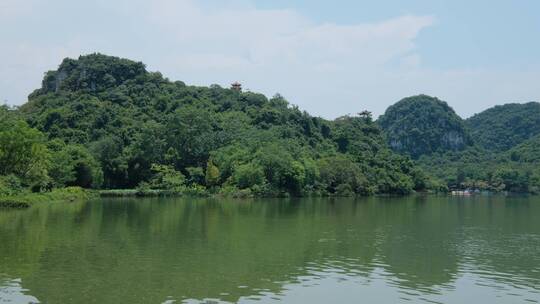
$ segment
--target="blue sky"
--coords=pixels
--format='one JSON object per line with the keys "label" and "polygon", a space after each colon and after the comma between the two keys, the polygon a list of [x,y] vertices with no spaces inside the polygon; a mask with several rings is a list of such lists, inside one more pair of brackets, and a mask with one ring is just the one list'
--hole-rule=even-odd
{"label": "blue sky", "polygon": [[[415,0],[401,1],[397,0],[365,1],[343,0],[337,2],[322,0],[259,0],[250,2],[259,9],[293,9],[320,23],[354,24],[375,22],[404,15],[433,15],[437,20],[434,26],[425,30],[417,38],[418,51],[426,65],[439,68],[466,67],[511,67],[536,65],[540,64],[540,15],[540,1],[534,0],[500,1],[477,0],[473,1]],[[219,6],[218,1],[206,1],[206,6]]]}
{"label": "blue sky", "polygon": [[284,8],[293,8],[320,22],[334,22],[340,24],[349,24],[375,22],[403,15],[432,15],[437,20],[434,26],[423,31],[416,40],[418,51],[426,65],[440,68],[498,66],[505,67],[526,66],[540,63],[540,1],[530,0],[503,1],[499,0],[483,0],[465,1],[461,0],[445,1],[441,0],[373,1],[360,1],[346,0],[337,2],[318,0],[277,0],[269,1],[259,0],[255,2],[258,7],[267,9]]}
{"label": "blue sky", "polygon": [[368,109],[379,115],[390,105],[407,96],[424,93],[436,96],[446,101],[464,118],[499,103],[540,101],[540,12],[540,1],[526,0],[504,1],[418,0],[398,1],[246,0],[156,0],[152,1],[138,0],[1,0],[0,7],[0,99],[14,105],[25,103],[28,93],[39,87],[44,71],[56,68],[63,58],[97,52],[144,61],[151,71],[160,71],[168,78],[196,85],[218,84],[225,86],[236,80],[241,81],[247,89],[270,95],[280,92],[292,103],[313,114],[331,118]]}

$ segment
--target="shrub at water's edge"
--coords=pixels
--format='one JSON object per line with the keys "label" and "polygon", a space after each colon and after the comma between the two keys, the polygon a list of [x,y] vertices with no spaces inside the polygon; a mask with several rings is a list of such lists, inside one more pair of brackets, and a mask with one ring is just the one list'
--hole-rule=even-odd
{"label": "shrub at water's edge", "polygon": [[48,192],[35,193],[24,191],[11,195],[0,195],[0,207],[7,208],[27,208],[35,204],[47,202],[64,202],[83,201],[95,197],[96,193],[79,187],[66,187],[68,188],[54,189]]}

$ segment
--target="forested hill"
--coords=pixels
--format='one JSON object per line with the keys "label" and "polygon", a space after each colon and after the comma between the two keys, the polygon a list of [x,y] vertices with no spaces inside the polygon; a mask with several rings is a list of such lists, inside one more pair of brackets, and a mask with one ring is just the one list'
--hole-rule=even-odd
{"label": "forested hill", "polygon": [[513,104],[495,107],[476,115],[465,122],[443,101],[424,95],[407,97],[392,106],[377,120],[386,133],[388,142],[394,151],[413,157],[431,179],[439,180],[450,189],[470,189],[536,193],[540,192],[540,137],[531,137],[540,132],[540,116],[538,103],[530,103],[521,105]]}
{"label": "forested hill", "polygon": [[381,130],[368,114],[342,117],[333,121],[311,116],[288,103],[283,97],[277,95],[269,99],[261,94],[240,91],[215,85],[208,87],[187,86],[181,81],[171,82],[159,73],[148,72],[143,63],[97,54],[93,54],[73,59],[65,59],[56,71],[46,72],[42,87],[31,94],[28,103],[22,106],[18,112],[3,110],[20,116],[30,125],[22,128],[34,128],[43,133],[45,141],[36,138],[37,144],[43,145],[46,158],[54,161],[41,163],[41,175],[30,178],[17,171],[3,173],[18,176],[22,183],[36,188],[59,187],[70,185],[100,188],[126,188],[165,189],[182,191],[256,194],[261,195],[335,195],[386,193],[405,193],[426,188],[426,179],[409,158],[397,155],[389,149]]}
{"label": "forested hill", "polygon": [[409,155],[414,158],[418,158],[423,155],[428,155],[437,152],[458,151],[462,150],[473,144],[470,136],[466,129],[463,121],[447,103],[436,98],[425,95],[419,95],[406,98],[389,107],[384,114],[379,118],[378,122],[387,134],[389,144],[395,151]]}
{"label": "forested hill", "polygon": [[532,163],[540,163],[540,134],[532,138],[527,140],[524,142],[514,147],[505,153],[507,158],[517,162]]}
{"label": "forested hill", "polygon": [[373,121],[369,112],[327,120],[312,116],[290,104],[280,95],[270,97],[233,88],[189,86],[180,81],[170,81],[159,73],[147,71],[143,63],[99,54],[92,54],[73,59],[65,59],[57,70],[47,72],[41,87],[30,94],[29,101],[18,109],[0,107],[0,197],[30,189],[40,191],[71,186],[101,189],[136,189],[141,193],[155,193],[163,190],[176,193],[273,196],[338,195],[366,195],[380,193],[409,193],[415,190],[477,189],[499,191],[540,192],[540,112],[538,103],[513,104],[492,108],[473,117],[464,122],[448,104],[434,97],[423,95],[408,97],[391,106],[377,122]]}
{"label": "forested hill", "polygon": [[484,148],[493,151],[505,151],[531,138],[540,133],[540,103],[534,102],[522,104],[515,103],[496,106],[484,111],[466,120],[466,123],[472,132],[475,142]]}

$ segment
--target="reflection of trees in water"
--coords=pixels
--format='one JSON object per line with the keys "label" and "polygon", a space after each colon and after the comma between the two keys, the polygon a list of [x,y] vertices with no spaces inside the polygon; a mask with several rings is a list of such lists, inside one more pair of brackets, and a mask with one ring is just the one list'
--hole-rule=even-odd
{"label": "reflection of trees in water", "polygon": [[[389,212],[398,213],[400,209],[404,209],[400,216],[393,216],[386,225],[387,229],[383,243],[386,248],[379,251],[391,274],[399,279],[399,284],[406,288],[437,292],[439,288],[453,282],[460,270],[474,273],[479,276],[502,283],[533,287],[540,281],[540,258],[537,254],[540,248],[540,223],[536,219],[540,211],[540,206],[529,203],[539,198],[515,198],[493,197],[460,198],[444,197],[439,198],[439,203],[433,203],[432,198],[422,202],[412,196],[408,205],[402,204],[395,208],[389,208]],[[414,210],[409,207],[415,205]]]}
{"label": "reflection of trees in water", "polygon": [[[280,293],[283,282],[332,266],[355,274],[367,274],[377,267],[382,267],[391,275],[390,280],[402,288],[436,292],[437,288],[453,281],[462,265],[469,264],[495,272],[526,278],[538,278],[538,259],[534,255],[538,250],[540,240],[532,239],[527,242],[516,241],[516,235],[539,235],[539,224],[532,219],[536,206],[526,205],[526,199],[506,200],[480,198],[476,201],[451,198],[410,197],[401,199],[383,198],[370,198],[359,200],[335,199],[249,201],[145,199],[141,200],[114,200],[105,202],[39,206],[30,210],[0,213],[0,241],[7,246],[0,246],[1,272],[23,277],[23,283],[37,298],[47,302],[64,302],[74,299],[84,302],[159,302],[168,298],[220,298],[230,301],[253,294],[255,289]],[[514,245],[529,247],[512,256],[507,254]]]}
{"label": "reflection of trees in water", "polygon": [[406,203],[397,204],[393,202],[387,202],[393,206],[387,208],[383,208],[384,216],[380,216],[381,237],[379,251],[381,262],[393,277],[388,279],[403,289],[413,289],[428,293],[437,293],[440,287],[455,280],[457,274],[459,259],[455,249],[456,238],[455,228],[458,224],[458,215],[454,212],[447,212],[448,204],[443,203],[437,204],[423,197],[409,197]]}
{"label": "reflection of trees in water", "polygon": [[[64,302],[69,299],[103,302],[148,299],[149,302],[162,301],[165,296],[197,298],[216,296],[223,292],[229,293],[228,300],[237,300],[239,296],[252,294],[251,287],[278,292],[282,285],[276,282],[289,280],[305,272],[302,268],[307,262],[319,259],[333,252],[337,242],[318,242],[322,237],[337,239],[330,227],[337,226],[337,218],[325,216],[317,206],[302,208],[286,202],[252,203],[248,201],[231,203],[198,200],[178,203],[171,201],[148,200],[143,202],[118,201],[108,204],[83,204],[76,210],[63,210],[51,205],[29,210],[23,216],[3,219],[15,228],[1,236],[9,243],[15,244],[13,236],[20,232],[22,242],[14,251],[1,252],[3,257],[13,258],[5,272],[24,276],[24,282],[38,298],[51,302]],[[38,231],[43,235],[43,242],[33,242],[27,232]],[[27,256],[22,263],[16,259],[17,251],[34,252],[34,256]],[[22,272],[19,266],[32,265],[30,270]],[[249,285],[250,289],[239,289],[238,285]]]}
{"label": "reflection of trees in water", "polygon": [[462,232],[463,237],[460,243],[459,251],[460,255],[466,257],[464,264],[468,271],[476,273],[479,277],[488,277],[497,282],[529,287],[537,289],[540,285],[540,234],[540,223],[538,219],[540,212],[540,199],[536,197],[525,198],[521,197],[512,197],[505,200],[498,198],[492,198],[486,202],[488,212],[481,210],[480,206],[475,206],[475,222],[470,216]]}

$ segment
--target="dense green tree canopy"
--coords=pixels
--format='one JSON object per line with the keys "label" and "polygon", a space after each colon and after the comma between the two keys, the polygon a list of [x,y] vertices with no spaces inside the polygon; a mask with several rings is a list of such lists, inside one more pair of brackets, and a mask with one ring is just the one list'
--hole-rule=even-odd
{"label": "dense green tree canopy", "polygon": [[[102,183],[102,172],[99,164],[83,145],[67,144],[63,141],[58,139],[47,141],[45,135],[38,130],[29,126],[21,117],[17,111],[4,107],[0,107],[0,188],[7,187],[8,183],[10,188],[29,187],[35,191],[56,187],[77,186],[88,188],[99,187]],[[9,192],[5,189],[0,189],[0,192]]]}
{"label": "dense green tree canopy", "polygon": [[540,103],[534,102],[519,104],[515,103],[496,106],[473,116],[465,121],[469,127],[475,142],[487,150],[498,151],[505,151],[531,138],[540,133]]}
{"label": "dense green tree canopy", "polygon": [[513,161],[519,162],[532,163],[540,163],[540,135],[538,135],[514,147],[505,153],[506,157]]}
{"label": "dense green tree canopy", "polygon": [[[540,131],[540,117],[537,102],[522,105],[512,104],[493,108],[476,115],[464,123],[447,104],[429,96],[422,95],[404,99],[388,109],[378,121],[385,131],[390,145],[395,151],[410,155],[416,159],[416,163],[423,169],[416,174],[429,174],[428,184],[422,187],[434,189],[470,189],[496,191],[531,192],[540,192],[540,154],[538,137],[534,137],[524,142],[523,141]],[[498,152],[510,149],[512,150],[502,153]],[[469,136],[469,128],[473,130]]]}
{"label": "dense green tree canopy", "polygon": [[43,134],[37,130],[29,127],[25,121],[12,118],[9,114],[10,110],[4,107],[0,111],[0,142],[0,176],[12,175],[17,176],[26,184],[30,186],[43,185],[48,181],[47,172],[50,162],[50,155],[48,150],[47,150]]}
{"label": "dense green tree canopy", "polygon": [[270,196],[283,195],[365,195],[381,193],[405,194],[417,190],[479,189],[483,190],[540,192],[540,143],[537,134],[540,129],[536,103],[492,108],[468,120],[467,125],[473,129],[472,138],[462,119],[443,101],[424,95],[408,97],[393,105],[375,123],[367,110],[356,116],[345,116],[330,120],[314,117],[290,104],[280,94],[270,98],[260,94],[229,89],[214,85],[207,87],[188,86],[179,81],[171,82],[159,73],[148,72],[142,63],[99,54],[92,54],[75,59],[65,59],[57,70],[46,72],[41,88],[29,95],[29,101],[18,109],[0,107],[0,194],[25,187],[40,191],[55,187],[78,186],[87,188],[157,190],[191,193],[211,193]]}
{"label": "dense green tree canopy", "polygon": [[419,95],[402,99],[402,100],[388,108],[384,114],[379,118],[378,122],[387,134],[388,141],[393,150],[417,158],[423,155],[437,152],[462,150],[472,143],[470,136],[467,131],[462,120],[447,103],[436,98],[425,95]]}
{"label": "dense green tree canopy", "polygon": [[[28,103],[21,107],[20,113],[32,127],[44,132],[50,141],[58,140],[74,147],[83,147],[89,151],[96,164],[80,154],[85,164],[99,167],[87,172],[93,188],[96,181],[103,181],[100,187],[113,188],[155,187],[170,185],[163,176],[170,176],[186,187],[202,187],[214,191],[241,191],[263,195],[353,194],[390,193],[408,193],[426,183],[414,181],[419,177],[410,159],[395,154],[388,148],[381,129],[365,113],[357,117],[346,116],[333,121],[311,116],[288,103],[282,96],[277,95],[269,99],[261,94],[226,89],[216,85],[205,87],[186,86],[183,82],[172,82],[157,73],[148,72],[142,63],[98,54],[93,54],[74,59],[65,59],[57,70],[48,72],[44,78],[42,87],[31,94]],[[73,179],[88,186],[89,180],[66,174],[62,183],[71,183]],[[348,168],[345,172],[331,173],[332,162]],[[60,176],[61,168],[53,168],[54,176]],[[64,159],[65,164],[80,163],[74,160]]]}
{"label": "dense green tree canopy", "polygon": [[418,160],[418,164],[430,175],[445,184],[451,189],[475,189],[480,190],[540,193],[540,155],[533,139],[507,152],[501,153],[494,153],[479,147],[472,147],[462,151],[452,151],[424,156]]}

